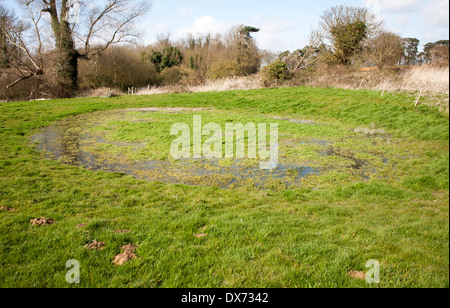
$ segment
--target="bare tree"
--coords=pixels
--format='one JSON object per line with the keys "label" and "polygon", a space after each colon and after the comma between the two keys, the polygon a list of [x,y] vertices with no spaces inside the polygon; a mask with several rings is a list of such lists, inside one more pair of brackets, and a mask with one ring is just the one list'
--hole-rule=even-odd
{"label": "bare tree", "polygon": [[[39,56],[33,56],[33,52],[29,49],[30,41],[27,36],[30,31],[31,26],[19,20],[15,14],[4,6],[0,6],[0,13],[1,17],[0,30],[2,41],[2,57],[5,62],[2,69],[6,71],[7,74],[15,76],[15,80],[6,87],[9,88],[15,85],[21,81],[26,80],[34,76],[42,75],[41,60]],[[38,46],[38,55],[40,50]]]}
{"label": "bare tree", "polygon": [[444,44],[439,44],[441,45],[436,45],[431,51],[432,64],[435,66],[442,67],[448,67],[449,65],[449,46]]}
{"label": "bare tree", "polygon": [[[98,1],[76,0],[17,0],[24,12],[26,22],[18,20],[1,29],[6,35],[8,43],[13,45],[20,49],[26,57],[27,61],[21,61],[27,64],[16,68],[20,77],[8,86],[10,87],[37,74],[49,73],[55,76],[55,87],[59,89],[57,96],[64,97],[69,97],[74,95],[78,88],[78,59],[88,60],[106,50],[112,45],[127,42],[134,42],[139,35],[135,28],[135,21],[150,10],[150,2],[146,0],[139,1],[127,0],[106,0]],[[49,65],[45,64],[44,54]]]}
{"label": "bare tree", "polygon": [[319,59],[320,46],[321,42],[319,32],[317,31],[312,31],[309,37],[309,44],[305,47],[298,51],[297,62],[293,70],[296,71],[310,67],[316,63]]}
{"label": "bare tree", "polygon": [[260,53],[261,55],[262,65],[265,66],[269,65],[275,61],[276,61],[278,57],[276,53],[270,50],[261,50]]}
{"label": "bare tree", "polygon": [[388,32],[381,32],[376,36],[372,39],[367,42],[364,52],[364,58],[369,62],[375,65],[380,69],[384,67],[389,65],[393,65],[399,61],[403,54],[402,38],[398,35],[394,33]]}

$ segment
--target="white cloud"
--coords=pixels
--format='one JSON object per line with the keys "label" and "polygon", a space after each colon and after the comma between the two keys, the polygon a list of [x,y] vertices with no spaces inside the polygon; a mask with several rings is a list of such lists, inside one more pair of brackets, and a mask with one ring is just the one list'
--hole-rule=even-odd
{"label": "white cloud", "polygon": [[427,20],[430,25],[438,27],[449,27],[449,4],[448,0],[438,0],[436,1],[428,1],[432,3],[430,3],[425,10],[424,13]]}
{"label": "white cloud", "polygon": [[378,13],[384,12],[391,13],[399,13],[412,12],[417,10],[420,6],[420,0],[363,0],[365,6],[369,7]]}
{"label": "white cloud", "polygon": [[188,33],[197,34],[204,33],[202,34],[211,33],[222,33],[228,30],[229,26],[227,23],[219,21],[210,15],[206,15],[201,17],[194,20],[192,27],[179,29],[175,32],[177,37],[183,37]]}
{"label": "white cloud", "polygon": [[289,49],[291,49],[293,45],[292,38],[293,37],[292,32],[298,29],[299,25],[277,15],[267,17],[259,15],[252,19],[253,25],[260,28],[260,32],[253,34],[258,43],[259,48],[264,49],[282,51]]}
{"label": "white cloud", "polygon": [[258,27],[261,28],[261,32],[266,33],[275,33],[284,32],[297,29],[296,28],[296,24],[293,23],[285,19],[281,18],[277,15],[274,16],[269,18],[264,18],[259,16],[253,19]]}
{"label": "white cloud", "polygon": [[433,42],[444,39],[448,39],[449,37],[449,33],[448,29],[440,28],[440,29],[436,31],[428,32],[423,36],[423,43],[428,42]]}
{"label": "white cloud", "polygon": [[419,38],[424,45],[426,42],[435,41],[441,39],[448,39],[449,33],[449,0],[361,0],[363,5],[367,6],[378,14],[385,22],[386,27],[390,30],[394,30],[401,35],[415,37]]}
{"label": "white cloud", "polygon": [[415,13],[420,15],[427,26],[442,27],[449,27],[449,4],[448,0],[363,0],[364,5],[372,9],[379,14],[383,15],[384,13],[391,14],[395,14],[397,19],[404,22],[408,21],[412,18],[412,14]]}
{"label": "white cloud", "polygon": [[182,7],[178,8],[177,12],[182,15],[187,15],[192,14],[196,11],[192,8],[191,8]]}
{"label": "white cloud", "polygon": [[151,26],[150,27],[144,23],[141,22],[138,26],[137,28],[143,33],[143,37],[142,38],[145,44],[149,44],[155,41],[156,38],[158,34],[164,33],[168,33],[171,31],[164,25],[159,23]]}
{"label": "white cloud", "polygon": [[257,37],[258,47],[261,49],[277,51],[284,51],[290,49],[292,49],[293,43],[289,38],[283,37],[275,33],[262,32],[262,33],[255,34],[256,39]]}

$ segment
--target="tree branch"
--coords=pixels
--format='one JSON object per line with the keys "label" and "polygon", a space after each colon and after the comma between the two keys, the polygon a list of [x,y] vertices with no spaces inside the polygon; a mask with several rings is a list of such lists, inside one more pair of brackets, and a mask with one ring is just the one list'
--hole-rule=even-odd
{"label": "tree branch", "polygon": [[34,76],[36,76],[36,74],[34,73],[29,73],[31,74],[22,77],[18,79],[12,83],[6,86],[7,89],[9,89],[21,82],[30,78]]}

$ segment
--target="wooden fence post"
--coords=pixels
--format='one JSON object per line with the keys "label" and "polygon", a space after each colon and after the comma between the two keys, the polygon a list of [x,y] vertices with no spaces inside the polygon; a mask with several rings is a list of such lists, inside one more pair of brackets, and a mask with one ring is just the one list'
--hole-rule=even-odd
{"label": "wooden fence post", "polygon": [[418,95],[417,99],[415,103],[415,107],[417,107],[420,103],[420,99],[422,95],[422,90],[420,90],[419,97]]}

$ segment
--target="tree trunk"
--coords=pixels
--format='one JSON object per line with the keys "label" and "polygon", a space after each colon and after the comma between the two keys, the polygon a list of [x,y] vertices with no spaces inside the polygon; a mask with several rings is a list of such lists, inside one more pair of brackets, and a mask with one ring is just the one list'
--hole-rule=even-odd
{"label": "tree trunk", "polygon": [[75,44],[72,35],[72,30],[68,21],[69,11],[70,9],[67,5],[67,0],[62,0],[61,4],[60,17],[58,13],[55,0],[50,0],[50,7],[44,10],[50,13],[51,21],[51,26],[54,34],[56,45],[54,63],[55,81],[54,85],[56,88],[54,92],[59,96],[65,98],[74,96],[78,89],[78,58],[81,56],[75,48]]}
{"label": "tree trunk", "polygon": [[73,97],[76,93],[78,89],[78,61],[79,55],[77,50],[73,49],[62,49],[58,48],[55,52],[54,65],[54,71],[56,75],[55,82],[54,86],[58,88],[54,89],[58,96],[65,98]]}

